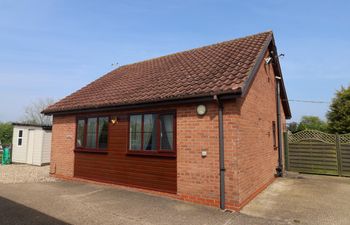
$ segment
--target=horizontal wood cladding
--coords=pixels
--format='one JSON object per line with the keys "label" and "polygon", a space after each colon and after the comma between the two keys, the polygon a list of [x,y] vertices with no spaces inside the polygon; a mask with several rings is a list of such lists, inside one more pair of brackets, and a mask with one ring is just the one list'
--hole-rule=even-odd
{"label": "horizontal wood cladding", "polygon": [[[127,155],[128,137],[128,119],[123,119],[114,124],[109,123],[108,134],[108,148],[106,154],[100,154],[85,152],[75,152],[74,175],[76,177],[111,183],[143,188],[172,193],[177,193],[177,187],[176,157],[151,156],[135,155]],[[118,115],[118,118],[127,118],[126,115]]]}

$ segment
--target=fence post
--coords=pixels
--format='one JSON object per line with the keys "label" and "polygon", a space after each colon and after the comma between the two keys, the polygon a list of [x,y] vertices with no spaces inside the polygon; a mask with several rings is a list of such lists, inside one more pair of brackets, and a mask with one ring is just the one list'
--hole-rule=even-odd
{"label": "fence post", "polygon": [[340,142],[339,134],[337,132],[336,134],[336,148],[337,156],[338,172],[339,176],[342,176],[342,156]]}
{"label": "fence post", "polygon": [[285,166],[285,170],[287,170],[288,172],[289,168],[289,151],[288,136],[288,132],[284,132],[283,135],[284,141],[283,139],[284,145],[284,152]]}

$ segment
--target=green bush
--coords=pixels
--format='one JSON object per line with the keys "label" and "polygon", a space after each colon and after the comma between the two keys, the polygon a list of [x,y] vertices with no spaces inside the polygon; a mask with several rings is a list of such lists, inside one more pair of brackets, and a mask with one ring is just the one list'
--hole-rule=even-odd
{"label": "green bush", "polygon": [[12,142],[13,127],[11,123],[4,123],[0,122],[0,140],[3,147],[11,144]]}
{"label": "green bush", "polygon": [[329,132],[334,133],[338,133],[342,134],[346,133],[350,133],[350,86],[347,88],[341,87],[341,90],[337,91],[335,96],[330,106],[330,109],[327,114],[328,121],[329,125],[328,128]]}

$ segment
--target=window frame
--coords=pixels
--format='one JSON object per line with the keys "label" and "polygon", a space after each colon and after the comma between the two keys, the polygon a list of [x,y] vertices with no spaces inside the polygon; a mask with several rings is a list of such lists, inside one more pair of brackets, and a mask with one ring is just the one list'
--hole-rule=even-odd
{"label": "window frame", "polygon": [[[23,145],[23,139],[24,129],[18,129],[17,142],[17,147],[22,147]],[[19,144],[19,140],[21,140],[21,144],[19,146],[18,142]],[[22,135],[20,138],[20,135],[19,135],[22,130]]]}
{"label": "window frame", "polygon": [[[75,152],[88,152],[101,153],[105,153],[108,151],[109,145],[109,130],[110,116],[108,115],[94,115],[89,116],[84,116],[76,117],[76,122],[75,141]],[[88,119],[90,118],[96,118],[96,134],[95,136],[96,146],[97,147],[93,148],[86,147],[87,139],[87,131]],[[99,144],[98,140],[99,136],[98,130],[99,132],[99,124],[100,118],[103,118],[106,117],[108,126],[107,127],[108,136],[107,139],[107,144],[106,148],[99,148]],[[84,138],[82,147],[77,145],[78,131],[78,123],[80,120],[84,120],[84,126],[83,136]]]}
{"label": "window frame", "polygon": [[[128,117],[127,146],[127,154],[130,155],[143,155],[148,156],[146,155],[157,156],[161,156],[176,157],[177,148],[176,144],[177,140],[176,135],[176,113],[175,109],[170,111],[151,111],[139,112],[129,113]],[[146,114],[156,114],[157,138],[157,145],[156,143],[157,149],[155,150],[145,150],[144,147],[144,115],[148,115]],[[160,149],[161,142],[160,131],[160,116],[162,115],[173,115],[173,146],[172,150]],[[131,125],[130,117],[134,115],[142,115],[141,122],[141,146],[140,150],[131,150],[130,147],[130,123]]]}

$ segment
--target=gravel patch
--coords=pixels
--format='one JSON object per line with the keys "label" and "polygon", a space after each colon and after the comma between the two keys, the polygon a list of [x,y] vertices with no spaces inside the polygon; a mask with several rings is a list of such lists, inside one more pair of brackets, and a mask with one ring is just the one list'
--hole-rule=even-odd
{"label": "gravel patch", "polygon": [[0,165],[0,183],[10,184],[19,183],[23,183],[44,182],[53,182],[57,180],[49,175],[50,166],[41,166],[43,167],[28,165],[16,164],[12,164],[10,165]]}

